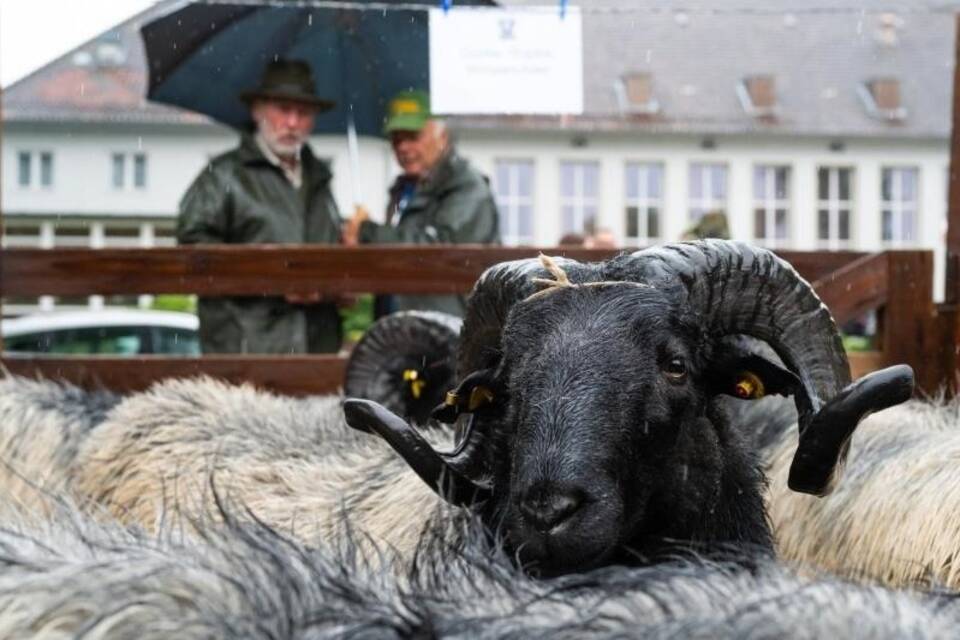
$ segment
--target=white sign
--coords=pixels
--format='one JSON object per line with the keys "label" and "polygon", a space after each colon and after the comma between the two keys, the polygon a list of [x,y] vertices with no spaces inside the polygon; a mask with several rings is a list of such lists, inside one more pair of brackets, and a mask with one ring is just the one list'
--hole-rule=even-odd
{"label": "white sign", "polygon": [[548,7],[472,9],[454,7],[447,12],[431,8],[429,25],[430,43],[430,86],[432,110],[439,114],[578,114],[583,112],[583,90],[581,16],[578,7],[568,7],[562,17],[558,6]]}

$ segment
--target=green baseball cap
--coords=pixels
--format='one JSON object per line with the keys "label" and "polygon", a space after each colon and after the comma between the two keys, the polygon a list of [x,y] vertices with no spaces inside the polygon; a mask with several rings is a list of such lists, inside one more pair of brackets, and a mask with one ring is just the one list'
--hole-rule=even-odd
{"label": "green baseball cap", "polygon": [[429,93],[421,90],[407,90],[399,93],[391,99],[387,106],[387,115],[385,119],[384,133],[388,134],[394,131],[420,131],[431,117]]}

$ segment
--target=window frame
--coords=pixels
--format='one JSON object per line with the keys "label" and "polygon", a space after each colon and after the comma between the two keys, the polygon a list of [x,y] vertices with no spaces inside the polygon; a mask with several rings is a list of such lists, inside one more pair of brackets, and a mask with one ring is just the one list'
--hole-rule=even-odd
{"label": "window frame", "polygon": [[[825,165],[817,165],[816,188],[816,211],[813,219],[815,227],[814,235],[818,249],[834,251],[850,249],[856,236],[855,212],[856,200],[856,167],[851,165]],[[848,197],[845,201],[839,197],[840,187],[839,175],[844,170],[848,173]],[[848,217],[848,236],[845,240],[840,238],[840,213],[843,209],[847,211]],[[828,236],[824,239],[820,237],[820,212],[825,210],[828,215]],[[828,171],[827,199],[823,200],[820,196],[821,189],[820,178],[820,171]]]}
{"label": "window frame", "polygon": [[[534,245],[536,236],[535,194],[536,174],[536,162],[530,158],[513,158],[506,157],[494,159],[494,172],[493,189],[498,210],[501,239],[505,246]],[[521,234],[521,219],[520,210],[523,206],[529,209],[529,236]],[[522,184],[521,175],[522,168],[529,168],[529,177],[528,194],[520,193]],[[502,185],[500,181],[501,167],[507,172],[508,185]],[[506,186],[506,191],[502,190]]]}
{"label": "window frame", "polygon": [[[880,198],[880,241],[885,248],[897,248],[915,246],[918,241],[920,206],[921,171],[918,166],[910,165],[887,165],[881,167]],[[908,202],[899,197],[903,191],[903,183],[902,176],[912,173],[914,182],[913,199]],[[901,176],[901,180],[891,180],[891,200],[885,200],[883,190],[884,177],[887,172]],[[902,228],[903,214],[908,211],[912,213],[911,238],[907,239],[902,238]],[[891,213],[891,239],[884,239],[884,214],[888,209]]]}
{"label": "window frame", "polygon": [[[706,161],[698,160],[691,160],[687,168],[687,222],[691,225],[697,224],[707,212],[717,211],[727,216],[729,201],[729,166],[726,162],[711,160]],[[700,178],[701,196],[693,196],[694,168],[714,168],[722,170],[722,195],[718,198],[712,192],[712,180],[712,173],[704,170]],[[711,192],[709,196],[705,195],[707,191]],[[694,213],[697,209],[701,213]]]}
{"label": "window frame", "polygon": [[[600,205],[602,189],[601,184],[602,174],[600,160],[577,159],[575,160],[561,160],[559,166],[559,177],[560,235],[571,233],[577,233],[585,236],[592,232],[586,225],[588,219],[584,213],[592,206],[593,212],[593,226],[595,231],[600,213]],[[564,186],[563,175],[565,166],[574,169],[572,194],[564,195]],[[591,196],[585,195],[586,177],[586,169],[592,169],[596,172],[595,177],[596,192]],[[565,212],[568,207],[572,209],[573,217],[573,228],[566,228]]]}
{"label": "window frame", "polygon": [[[790,246],[793,238],[792,229],[793,214],[792,209],[792,192],[793,168],[790,164],[767,163],[760,162],[753,165],[752,177],[753,181],[752,198],[752,234],[755,244],[769,248],[782,248]],[[776,233],[777,225],[776,216],[778,210],[783,210],[785,214],[786,235],[782,238],[777,237]],[[784,198],[778,198],[776,179],[778,170],[784,170]],[[765,232],[764,236],[759,235],[756,222],[757,212],[763,210]],[[757,186],[758,170],[763,172],[763,179],[762,195],[757,197]]]}
{"label": "window frame", "polygon": [[[641,247],[661,242],[665,236],[664,231],[665,218],[664,214],[666,173],[666,166],[663,161],[649,160],[630,160],[624,163],[624,221],[623,240],[624,246]],[[649,192],[649,173],[652,169],[658,171],[659,196],[651,196]],[[649,235],[650,209],[657,209],[657,235]],[[630,198],[629,191],[630,174],[632,170],[637,172],[637,196]],[[638,234],[634,236],[629,235],[629,224],[630,208],[635,208],[636,221]]]}

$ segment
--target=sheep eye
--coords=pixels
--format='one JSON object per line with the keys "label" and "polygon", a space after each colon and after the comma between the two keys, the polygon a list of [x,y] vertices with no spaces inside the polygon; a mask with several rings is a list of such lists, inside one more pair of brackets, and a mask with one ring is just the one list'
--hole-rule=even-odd
{"label": "sheep eye", "polygon": [[687,373],[685,362],[679,357],[675,357],[668,360],[665,364],[662,369],[666,377],[672,382],[677,383],[682,382],[685,380]]}

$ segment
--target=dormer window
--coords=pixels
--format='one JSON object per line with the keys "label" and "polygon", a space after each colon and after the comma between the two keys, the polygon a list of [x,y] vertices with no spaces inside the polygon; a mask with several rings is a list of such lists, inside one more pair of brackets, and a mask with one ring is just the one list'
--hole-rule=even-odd
{"label": "dormer window", "polygon": [[889,121],[900,121],[906,118],[906,110],[901,101],[900,82],[895,78],[876,78],[859,85],[858,92],[869,115],[876,118]]}
{"label": "dormer window", "polygon": [[631,114],[656,114],[660,108],[658,103],[653,94],[652,74],[645,72],[631,72],[622,75],[614,87],[621,112]]}
{"label": "dormer window", "polygon": [[744,111],[748,114],[757,117],[769,118],[776,116],[777,106],[777,100],[774,76],[767,74],[759,74],[744,78],[737,86],[737,93]]}

